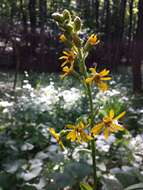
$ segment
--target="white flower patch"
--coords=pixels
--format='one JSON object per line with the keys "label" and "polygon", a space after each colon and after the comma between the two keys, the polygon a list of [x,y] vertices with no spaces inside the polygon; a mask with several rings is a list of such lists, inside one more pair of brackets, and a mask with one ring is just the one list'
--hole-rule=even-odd
{"label": "white flower patch", "polygon": [[13,105],[13,102],[3,101],[0,102],[0,107],[7,108],[5,107],[9,107]]}
{"label": "white flower patch", "polygon": [[44,88],[41,88],[40,92],[39,90],[39,96],[38,98],[41,103],[46,103],[48,105],[52,105],[58,102],[59,101],[58,92],[55,88],[52,82],[50,85]]}
{"label": "white flower patch", "polygon": [[81,94],[80,90],[75,88],[71,88],[70,90],[65,90],[60,93],[59,96],[63,97],[64,103],[65,101],[64,108],[65,109],[71,109],[77,101],[81,98]]}
{"label": "white flower patch", "polygon": [[109,140],[105,140],[105,139],[104,135],[100,135],[97,137],[96,146],[99,152],[108,152],[112,143],[114,143],[116,139],[114,135],[110,135],[108,139]]}
{"label": "white flower patch", "polygon": [[142,168],[143,170],[143,134],[139,135],[137,135],[137,136],[131,139],[128,146],[131,151],[132,151],[134,159],[133,164],[134,166],[140,168],[140,169]]}

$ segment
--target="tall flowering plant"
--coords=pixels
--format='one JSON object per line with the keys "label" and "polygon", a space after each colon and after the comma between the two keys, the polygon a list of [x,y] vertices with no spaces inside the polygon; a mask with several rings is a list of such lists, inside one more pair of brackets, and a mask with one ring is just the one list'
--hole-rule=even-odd
{"label": "tall flowering plant", "polygon": [[116,116],[115,112],[116,111],[112,109],[108,110],[107,114],[102,118],[100,122],[97,122],[95,118],[100,111],[93,103],[92,88],[96,85],[98,89],[104,93],[109,89],[108,81],[112,79],[109,75],[110,70],[104,69],[98,72],[97,66],[88,69],[85,62],[88,55],[90,51],[93,46],[96,46],[101,42],[95,34],[90,35],[86,41],[82,40],[79,35],[81,31],[82,23],[80,18],[76,16],[72,16],[68,10],[63,10],[62,14],[56,13],[53,14],[53,17],[60,29],[61,29],[62,33],[58,39],[67,46],[67,49],[63,51],[63,55],[58,59],[62,61],[61,68],[63,73],[61,76],[62,80],[66,77],[73,76],[82,83],[85,89],[86,95],[88,99],[89,107],[89,111],[87,119],[77,119],[77,122],[74,124],[67,124],[64,129],[58,133],[52,128],[49,129],[49,131],[53,137],[54,137],[63,151],[65,146],[62,141],[62,135],[65,134],[67,140],[81,144],[82,143],[88,143],[91,150],[92,161],[93,171],[93,190],[97,190],[98,186],[98,180],[96,162],[96,139],[99,134],[103,133],[106,140],[107,140],[111,133],[115,133],[119,131],[123,131],[126,129],[119,123],[119,119],[125,115],[125,111]]}

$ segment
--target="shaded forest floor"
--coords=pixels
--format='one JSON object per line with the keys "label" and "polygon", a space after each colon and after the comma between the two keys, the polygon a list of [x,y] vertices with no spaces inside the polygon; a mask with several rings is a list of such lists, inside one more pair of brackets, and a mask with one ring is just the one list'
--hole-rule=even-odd
{"label": "shaded forest floor", "polygon": [[[71,152],[67,149],[67,153],[61,154],[55,142],[50,137],[47,128],[54,126],[58,132],[69,122],[74,123],[81,115],[83,116],[87,113],[88,107],[87,100],[84,94],[83,87],[77,82],[71,78],[61,80],[58,74],[34,73],[25,73],[18,76],[18,81],[15,91],[12,90],[14,78],[13,72],[6,73],[1,71],[0,76],[0,156],[0,187],[5,190],[22,188],[27,190],[30,188],[35,190],[57,190],[60,185],[62,190],[71,183],[74,190],[79,190],[78,186],[73,185],[77,183],[73,177],[76,176],[81,182],[87,175],[91,175],[89,152],[85,152],[85,147],[71,147]],[[93,91],[94,98],[94,104],[99,105],[108,111],[111,106],[118,112],[126,109],[125,126],[133,136],[126,136],[121,143],[119,136],[117,141],[113,143],[114,136],[109,143],[105,143],[101,135],[97,142],[97,146],[100,157],[99,170],[108,176],[109,171],[113,170],[117,167],[120,174],[124,166],[128,166],[128,170],[134,167],[143,173],[143,144],[142,140],[143,126],[143,99],[142,95],[134,96],[132,92],[132,76],[123,74],[121,75],[112,75],[113,79],[110,83],[110,90],[105,93],[98,93],[95,87]],[[124,185],[126,187],[135,183],[139,183],[141,181],[129,171],[129,176],[132,175],[132,179],[128,180]],[[129,151],[125,150],[123,145],[126,145]],[[55,180],[54,185],[50,180]]]}

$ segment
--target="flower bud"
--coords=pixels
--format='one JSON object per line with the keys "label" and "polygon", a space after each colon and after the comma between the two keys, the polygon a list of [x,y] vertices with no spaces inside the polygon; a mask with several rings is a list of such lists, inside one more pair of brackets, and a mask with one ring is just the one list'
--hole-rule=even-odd
{"label": "flower bud", "polygon": [[64,26],[64,30],[65,29],[67,33],[72,33],[73,29],[73,26],[70,24],[68,24]]}
{"label": "flower bud", "polygon": [[74,20],[74,31],[76,32],[80,30],[81,28],[81,19],[78,17],[77,16]]}
{"label": "flower bud", "polygon": [[67,39],[63,33],[61,36],[60,34],[59,40],[64,43],[68,40]]}
{"label": "flower bud", "polygon": [[66,20],[71,21],[71,16],[70,12],[66,9],[63,11],[63,16],[64,22]]}
{"label": "flower bud", "polygon": [[52,16],[54,20],[60,23],[64,22],[63,21],[63,16],[61,14],[57,13],[53,13]]}

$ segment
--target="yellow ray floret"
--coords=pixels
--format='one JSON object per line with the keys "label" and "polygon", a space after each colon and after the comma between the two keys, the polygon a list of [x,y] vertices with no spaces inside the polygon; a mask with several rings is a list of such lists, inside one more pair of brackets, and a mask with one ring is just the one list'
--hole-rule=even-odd
{"label": "yellow ray floret", "polygon": [[103,91],[107,91],[108,89],[108,85],[104,82],[103,81],[111,80],[111,77],[107,77],[108,73],[109,75],[109,70],[107,70],[105,69],[98,73],[96,70],[96,66],[95,68],[91,68],[89,69],[91,72],[91,76],[87,77],[85,81],[87,82],[85,83],[92,84],[94,82],[99,88],[99,89]]}
{"label": "yellow ray floret", "polygon": [[76,57],[76,53],[72,50],[68,51],[63,51],[63,54],[65,54],[58,59],[62,60],[63,58],[64,61],[61,66],[62,67],[66,65],[66,64],[70,64],[75,62],[74,61]]}
{"label": "yellow ray floret", "polygon": [[74,69],[73,68],[73,64],[72,62],[70,67],[66,66],[62,68],[62,71],[65,73],[62,75],[61,76],[62,79],[66,77],[67,76],[72,74]]}
{"label": "yellow ray floret", "polygon": [[61,34],[59,38],[60,41],[63,42],[63,43],[67,41],[67,39],[64,34]]}
{"label": "yellow ray floret", "polygon": [[55,129],[51,128],[49,128],[49,131],[53,137],[54,137],[61,148],[63,150],[64,150],[64,146],[61,140],[60,134],[56,133]]}
{"label": "yellow ray floret", "polygon": [[91,129],[91,134],[92,132],[93,136],[95,136],[102,132],[104,133],[105,140],[106,138],[107,140],[111,132],[112,133],[116,133],[118,131],[122,131],[126,129],[121,125],[118,123],[118,119],[122,118],[125,114],[125,111],[120,114],[119,115],[115,117],[115,114],[113,110],[111,109],[108,114],[107,116],[103,117],[102,122],[97,124]]}
{"label": "yellow ray floret", "polygon": [[101,41],[99,40],[98,40],[97,36],[94,34],[92,34],[88,39],[88,43],[91,45],[96,45]]}
{"label": "yellow ray floret", "polygon": [[80,143],[85,142],[87,142],[93,139],[85,130],[87,126],[82,122],[84,121],[80,121],[77,125],[67,125],[66,127],[70,129],[70,131],[67,135],[66,138],[72,141],[72,142],[77,141]]}

